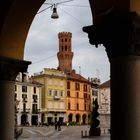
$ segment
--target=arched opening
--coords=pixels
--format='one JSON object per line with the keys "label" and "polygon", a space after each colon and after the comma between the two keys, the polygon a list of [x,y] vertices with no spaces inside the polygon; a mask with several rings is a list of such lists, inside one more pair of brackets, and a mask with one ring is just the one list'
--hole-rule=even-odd
{"label": "arched opening", "polygon": [[[51,125],[53,122],[53,117],[47,117],[48,124]],[[54,122],[58,121],[57,120],[56,117]]]}
{"label": "arched opening", "polygon": [[[6,20],[4,24],[5,26],[2,28],[1,33],[1,39],[0,37],[1,47],[0,56],[3,56],[15,59],[22,60],[23,60],[24,52],[25,41],[30,27],[32,21],[40,6],[43,4],[44,0],[39,0],[35,2],[34,0],[26,1],[19,1],[15,0],[10,2],[7,9],[8,13],[7,17],[6,15]],[[33,117],[32,119],[32,123],[35,124],[37,117]],[[79,121],[78,117],[76,118],[77,122]],[[82,26],[84,25],[81,25],[80,29],[82,29]],[[25,57],[26,60],[29,60],[33,61],[30,59],[26,59]],[[79,38],[83,41],[81,36],[81,38]],[[79,54],[76,56],[80,56],[80,54]],[[39,35],[38,38],[40,37]],[[82,41],[81,44],[83,43]],[[27,55],[29,56],[28,53]],[[79,44],[78,46],[80,46]],[[68,28],[69,30],[69,27]],[[83,56],[83,53],[82,54]],[[84,69],[84,66],[83,67]]]}
{"label": "arched opening", "polygon": [[85,125],[86,123],[86,118],[87,120],[86,116],[87,118],[86,114],[83,114],[82,119],[82,124]]}
{"label": "arched opening", "polygon": [[32,115],[32,117],[31,121],[32,125],[38,125],[38,116],[36,115]]}
{"label": "arched opening", "polygon": [[68,122],[72,122],[73,120],[73,114],[72,113],[68,115]]}
{"label": "arched opening", "polygon": [[80,115],[78,114],[76,114],[76,122],[77,124],[80,123]]}
{"label": "arched opening", "polygon": [[21,125],[26,125],[28,120],[28,118],[27,114],[23,114],[22,116],[21,114]]}
{"label": "arched opening", "polygon": [[[139,132],[135,130],[138,130],[139,126],[139,108],[137,108],[138,103],[140,98],[137,98],[138,94],[140,90],[135,82],[140,80],[138,77],[139,71],[139,67],[138,63],[130,63],[124,60],[121,64],[123,68],[121,70],[120,63],[116,62],[117,61],[113,62],[112,71],[112,77],[113,75],[112,84],[112,94],[117,95],[114,98],[112,106],[113,120],[112,122],[115,122],[115,126],[113,123],[113,131],[111,131],[115,139],[115,136],[124,139],[129,139],[130,135],[133,139],[136,135],[140,138]],[[14,0],[2,1],[0,5],[1,9],[0,13],[1,17],[0,26],[0,45],[1,47],[0,56],[4,56],[10,58],[21,60],[23,60],[24,48],[25,40],[30,26],[32,21],[40,6],[43,4],[44,0],[40,0],[36,1],[32,0],[24,1]],[[139,8],[140,2],[135,0],[125,1],[110,0],[104,3],[99,3],[102,1],[95,1],[97,2],[96,6],[92,1],[90,1],[92,10],[96,13],[101,12],[99,11],[104,11],[104,6],[108,5],[116,11],[114,13],[121,15],[132,12],[136,12],[140,14]],[[8,95],[1,94],[1,103],[4,105],[1,105],[3,112],[2,117],[1,115],[2,120],[0,124],[4,124],[3,123],[4,118],[11,118],[11,120],[6,119],[7,121],[6,125],[2,128],[4,129],[1,133],[5,132],[4,140],[7,132],[9,137],[13,140],[13,132],[9,133],[13,127],[14,123],[13,124],[14,109],[11,108],[13,105],[14,96],[9,96],[9,94],[13,93],[11,86],[2,83],[6,88],[2,88],[3,93],[7,93],[8,91]],[[126,46],[131,42],[133,42],[133,38],[136,38],[136,36],[133,36],[135,31],[133,30],[131,35],[127,33],[131,30],[128,30],[132,27],[132,25],[125,30],[126,32],[124,38],[123,36],[121,42],[115,41],[115,43],[118,42],[117,49],[119,45],[123,44],[123,37],[125,40]],[[3,72],[1,75],[3,80],[12,81],[16,80],[15,79],[16,72],[10,71],[10,67],[6,68],[6,74],[11,76],[3,76],[5,69],[0,70]],[[117,93],[119,93],[121,92],[124,98],[121,98],[120,102],[121,102],[119,107],[116,101],[118,97]],[[121,25],[114,24],[118,26],[113,26],[113,29],[115,28],[120,29]],[[128,100],[132,103],[132,107],[127,106]],[[121,116],[120,113],[120,109],[123,105],[124,110],[121,113],[123,113]],[[121,55],[122,57],[128,53],[123,54],[126,50],[127,52],[130,48],[127,48]],[[138,56],[139,50],[135,49],[137,54],[130,53],[132,54]],[[6,99],[11,99],[11,102],[5,103]],[[18,64],[13,59],[11,64]],[[117,116],[119,121],[115,121],[114,116]],[[97,23],[99,22],[98,18],[99,17],[95,15]],[[134,68],[135,65],[137,71],[128,68]],[[125,119],[126,115],[130,117],[130,119]],[[115,46],[111,46],[112,50],[114,51]],[[2,63],[3,60],[10,61],[2,57]],[[135,46],[136,40],[131,46]],[[118,127],[121,129],[118,135]],[[133,62],[137,62],[134,59],[137,57],[133,58]],[[96,9],[95,11],[93,8],[94,4]],[[10,126],[8,130],[8,126],[9,122],[11,127]],[[17,70],[18,69],[14,68],[18,71],[22,69],[21,68]],[[129,135],[125,132],[131,132]],[[9,91],[6,89],[10,86]],[[135,23],[135,21],[131,21],[131,23]],[[117,34],[113,30],[113,34]],[[120,49],[124,48],[124,44]],[[119,54],[119,59],[122,60]],[[139,35],[139,30],[137,31],[138,35]],[[132,99],[132,95],[135,95]],[[11,117],[8,117],[10,113]],[[134,117],[136,123],[134,123]],[[133,50],[131,47],[131,52]],[[118,39],[119,35],[116,38]],[[116,74],[119,73],[119,76]],[[131,90],[127,88],[131,88]],[[134,127],[131,126],[135,126],[134,130]],[[122,91],[119,90],[122,89]],[[128,21],[127,24],[128,26]],[[132,56],[131,59],[132,61]],[[3,62],[2,65],[3,67]],[[125,87],[124,85],[125,82]],[[125,109],[125,114],[124,112]],[[108,7],[107,8],[108,11]]]}

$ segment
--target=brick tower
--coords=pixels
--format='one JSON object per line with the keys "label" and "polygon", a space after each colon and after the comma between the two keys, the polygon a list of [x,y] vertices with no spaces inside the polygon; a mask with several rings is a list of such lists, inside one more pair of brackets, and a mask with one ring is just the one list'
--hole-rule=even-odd
{"label": "brick tower", "polygon": [[68,32],[60,32],[59,34],[58,32],[59,44],[59,53],[58,51],[57,55],[59,62],[59,64],[58,69],[63,71],[67,73],[70,73],[72,70],[72,60],[73,56],[72,47],[71,43],[72,33]]}

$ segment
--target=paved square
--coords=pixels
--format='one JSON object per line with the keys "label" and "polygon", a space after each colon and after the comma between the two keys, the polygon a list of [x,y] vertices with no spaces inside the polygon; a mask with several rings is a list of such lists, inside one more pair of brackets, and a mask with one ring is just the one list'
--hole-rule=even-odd
{"label": "paved square", "polygon": [[63,126],[61,127],[61,131],[55,130],[55,127],[53,126],[49,126],[47,127],[23,127],[23,131],[22,135],[16,140],[59,140],[57,139],[64,140],[93,140],[91,139],[98,140],[110,140],[110,135],[106,134],[108,135],[103,135],[98,137],[86,138],[81,138],[81,131],[83,130],[85,136],[85,132],[86,130],[88,135],[89,126]]}

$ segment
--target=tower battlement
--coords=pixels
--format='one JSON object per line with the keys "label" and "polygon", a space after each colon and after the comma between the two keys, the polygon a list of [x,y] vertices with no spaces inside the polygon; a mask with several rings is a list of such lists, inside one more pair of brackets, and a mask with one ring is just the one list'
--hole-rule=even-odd
{"label": "tower battlement", "polygon": [[58,33],[59,43],[59,53],[58,51],[57,55],[59,62],[59,64],[58,69],[63,71],[66,72],[71,72],[72,70],[72,59],[73,57],[72,46],[71,42],[72,38],[72,33],[68,32],[60,32]]}
{"label": "tower battlement", "polygon": [[58,38],[69,37],[71,38],[72,37],[72,33],[68,32],[59,32],[58,34]]}

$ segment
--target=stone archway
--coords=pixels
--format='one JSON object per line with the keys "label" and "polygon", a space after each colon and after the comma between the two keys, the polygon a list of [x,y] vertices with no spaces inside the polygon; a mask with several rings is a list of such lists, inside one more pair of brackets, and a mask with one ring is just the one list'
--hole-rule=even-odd
{"label": "stone archway", "polygon": [[36,115],[32,115],[31,122],[32,125],[38,125],[38,116]]}
{"label": "stone archway", "polygon": [[75,118],[76,116],[76,123],[81,123],[81,119],[80,121],[81,117],[80,114],[76,114]]}
{"label": "stone archway", "polygon": [[[111,100],[112,122],[111,139],[116,140],[123,140],[125,139],[134,140],[136,136],[140,140],[140,135],[139,131],[140,127],[138,124],[140,123],[139,114],[139,93],[140,89],[138,85],[140,80],[139,76],[140,74],[139,55],[140,57],[139,40],[139,30],[140,24],[139,19],[139,15],[131,13],[136,12],[140,15],[140,1],[136,0],[110,0],[106,1],[96,0],[89,0],[91,6],[92,14],[94,21],[94,26],[89,27],[83,30],[88,32],[91,44],[95,44],[97,47],[97,44],[104,43],[110,60],[111,66],[111,93],[112,95]],[[0,100],[1,104],[0,109],[3,112],[1,116],[0,123],[1,133],[0,135],[1,139],[7,139],[14,140],[14,132],[12,131],[14,127],[14,108],[11,107],[14,106],[14,81],[19,71],[25,71],[30,63],[22,61],[23,59],[25,41],[32,21],[40,6],[43,4],[44,0],[27,0],[6,0],[0,2],[0,18],[1,16],[0,25],[0,85],[1,85],[0,89],[1,93],[0,96]],[[119,106],[117,101],[118,97],[117,95],[119,92],[122,97]],[[120,21],[124,21],[125,24],[122,25]],[[129,101],[131,104],[131,108],[128,104]],[[121,129],[118,134],[118,127]],[[116,116],[118,121],[114,121]],[[113,13],[109,14],[112,9]],[[117,115],[121,112],[122,115]],[[128,117],[129,115],[129,119],[125,119]],[[120,34],[122,39],[120,39]],[[116,24],[114,21],[115,18]],[[129,16],[129,20],[127,20]],[[120,108],[122,109],[120,112]]]}
{"label": "stone archway", "polygon": [[83,114],[82,117],[82,124],[86,125],[84,124],[88,123],[86,122],[87,118],[86,114]]}
{"label": "stone archway", "polygon": [[68,115],[68,122],[72,122],[73,120],[73,114],[72,113]]}
{"label": "stone archway", "polygon": [[21,117],[21,125],[26,125],[28,120],[28,118],[27,114],[22,114]]}
{"label": "stone archway", "polygon": [[36,0],[38,1],[30,0],[26,1],[22,0],[18,1],[19,0],[6,0],[5,2],[1,2],[0,4],[1,6],[1,10],[0,15],[2,15],[2,19],[0,22],[0,44],[1,48],[0,55],[1,56],[12,58],[20,60],[23,60],[24,50],[25,43],[28,32],[31,24],[37,12],[45,0]]}

